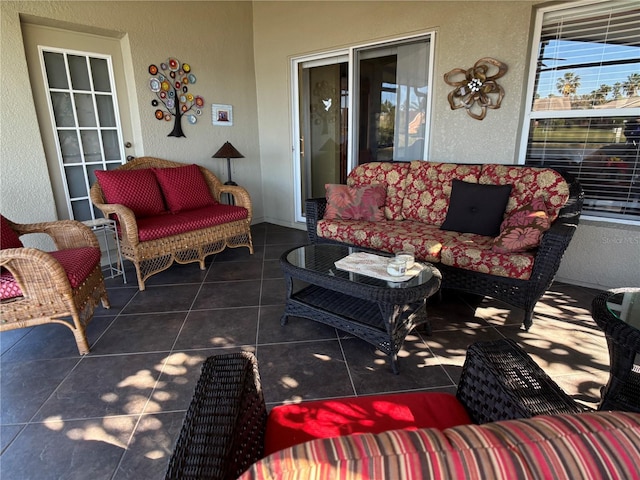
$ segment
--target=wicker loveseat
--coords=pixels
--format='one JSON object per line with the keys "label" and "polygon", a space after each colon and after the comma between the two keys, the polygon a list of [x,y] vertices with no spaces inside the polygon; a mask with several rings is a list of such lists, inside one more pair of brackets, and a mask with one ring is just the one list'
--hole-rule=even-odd
{"label": "wicker loveseat", "polygon": [[[200,269],[205,270],[205,258],[228,247],[248,247],[253,254],[253,247],[250,227],[252,216],[252,206],[249,194],[243,187],[223,184],[215,175],[205,168],[151,157],[139,157],[115,170],[105,172],[97,171],[98,181],[92,185],[90,193],[91,201],[106,216],[117,220],[123,256],[132,261],[135,266],[140,291],[145,289],[145,281],[151,276],[168,268],[175,262],[184,264],[199,261]],[[221,196],[226,193],[234,197],[235,205],[221,204]]]}
{"label": "wicker loveseat", "polygon": [[[577,227],[583,200],[582,188],[578,182],[564,177],[554,169],[494,164],[456,164],[416,161],[410,162],[374,162],[358,166],[348,175],[347,184],[354,192],[383,186],[382,192],[376,191],[382,212],[379,218],[362,218],[361,210],[344,208],[341,216],[326,198],[314,198],[306,201],[306,219],[308,236],[311,243],[337,243],[390,252],[413,247],[417,259],[434,263],[443,274],[442,288],[452,288],[495,298],[524,310],[524,328],[531,328],[534,306],[550,285],[558,269],[563,255]],[[349,191],[333,203],[348,203]],[[497,195],[507,203],[497,207]],[[454,207],[452,192],[456,194]]]}
{"label": "wicker loveseat", "polygon": [[[426,392],[324,400],[277,406],[267,413],[261,387],[256,357],[247,352],[212,356],[206,360],[166,474],[167,479],[221,479],[286,478],[290,479],[365,478],[388,479],[501,478],[638,478],[637,462],[640,454],[640,414],[626,413],[593,412],[575,402],[558,387],[516,343],[510,340],[474,343],[469,348],[456,395]],[[269,447],[274,430],[281,449]],[[341,431],[327,433],[331,425]]]}

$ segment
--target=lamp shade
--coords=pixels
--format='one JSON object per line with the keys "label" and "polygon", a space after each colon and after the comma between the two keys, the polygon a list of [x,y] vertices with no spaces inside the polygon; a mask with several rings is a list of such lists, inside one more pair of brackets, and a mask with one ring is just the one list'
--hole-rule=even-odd
{"label": "lamp shade", "polygon": [[211,158],[245,158],[231,143],[227,141]]}

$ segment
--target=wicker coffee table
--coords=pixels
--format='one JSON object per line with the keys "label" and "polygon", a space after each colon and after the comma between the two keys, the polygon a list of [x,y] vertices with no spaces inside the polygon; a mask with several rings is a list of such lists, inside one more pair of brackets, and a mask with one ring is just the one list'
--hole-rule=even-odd
{"label": "wicker coffee table", "polygon": [[335,262],[359,250],[352,247],[320,244],[297,247],[287,251],[280,257],[280,264],[285,276],[287,291],[287,300],[281,323],[286,326],[289,316],[300,316],[332,326],[369,342],[390,357],[393,372],[398,374],[397,355],[407,335],[414,327],[425,325],[430,335],[430,327],[426,310],[426,300],[440,289],[441,274],[432,264],[424,264],[426,268],[412,279],[402,282],[391,282],[335,268]]}

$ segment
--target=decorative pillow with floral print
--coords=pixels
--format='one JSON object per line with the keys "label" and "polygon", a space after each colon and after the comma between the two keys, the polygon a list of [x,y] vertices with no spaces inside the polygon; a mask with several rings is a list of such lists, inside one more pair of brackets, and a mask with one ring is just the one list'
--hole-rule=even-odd
{"label": "decorative pillow with floral print", "polygon": [[492,250],[501,253],[509,253],[524,252],[536,248],[539,244],[543,233],[550,228],[551,224],[544,201],[540,196],[533,199],[531,204],[522,207],[509,213],[507,217],[502,222],[499,236],[494,239]]}
{"label": "decorative pillow with floral print", "polygon": [[383,185],[375,184],[358,187],[350,187],[346,185],[338,184],[325,184],[327,204],[324,216],[323,218],[331,220],[337,219],[348,220],[356,220],[379,221],[385,220],[384,209],[386,194],[386,187]]}

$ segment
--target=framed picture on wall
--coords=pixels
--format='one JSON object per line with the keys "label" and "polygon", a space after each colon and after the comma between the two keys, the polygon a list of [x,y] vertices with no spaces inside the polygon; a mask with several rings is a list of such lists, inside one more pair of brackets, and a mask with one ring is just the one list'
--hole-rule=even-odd
{"label": "framed picture on wall", "polygon": [[232,105],[212,104],[212,121],[213,125],[224,126],[233,126],[233,122]]}

